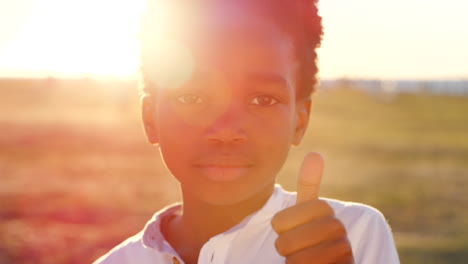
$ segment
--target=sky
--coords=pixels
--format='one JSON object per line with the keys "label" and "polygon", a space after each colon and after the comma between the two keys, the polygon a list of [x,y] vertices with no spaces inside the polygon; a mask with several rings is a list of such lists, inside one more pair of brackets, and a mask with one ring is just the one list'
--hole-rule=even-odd
{"label": "sky", "polygon": [[[325,34],[322,46],[319,51],[320,78],[435,79],[468,79],[468,0],[447,0],[443,1],[425,0],[322,0],[319,7],[323,20]],[[0,77],[30,76],[34,77],[51,76],[134,76],[138,69],[138,44],[136,36],[138,29],[139,17],[144,7],[144,0],[83,0],[79,1],[65,0],[0,0]]]}

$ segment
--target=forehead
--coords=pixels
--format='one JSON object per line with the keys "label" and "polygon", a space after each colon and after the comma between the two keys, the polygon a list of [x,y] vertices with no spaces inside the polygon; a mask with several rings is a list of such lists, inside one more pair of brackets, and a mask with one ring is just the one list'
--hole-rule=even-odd
{"label": "forehead", "polygon": [[202,6],[198,11],[200,18],[197,24],[202,30],[205,29],[240,29],[265,30],[271,33],[278,30],[271,19],[267,18],[266,14],[267,14],[266,10],[259,5],[257,1],[241,1],[243,0],[236,1],[230,0],[232,1],[212,1],[210,4]]}
{"label": "forehead", "polygon": [[191,34],[185,34],[185,41],[198,51],[204,53],[223,53],[227,55],[231,53],[243,53],[253,55],[259,55],[272,57],[289,55],[292,45],[290,37],[282,31],[271,19],[267,18],[265,14],[259,6],[255,4],[258,1],[245,1],[241,0],[233,1],[212,1],[199,10],[199,17],[198,21],[192,24]]}
{"label": "forehead", "polygon": [[261,24],[272,24],[273,20],[277,21],[282,14],[278,13],[276,6],[269,0],[207,0],[197,1],[175,0],[149,0],[147,11],[145,18],[145,22],[149,22],[151,27],[156,26],[158,31],[171,32],[183,32],[184,34],[197,33],[200,29],[214,26],[223,27],[234,27],[241,26],[250,27]]}
{"label": "forehead", "polygon": [[[176,1],[172,1],[170,6],[161,6],[159,11],[165,13],[166,17],[174,21],[162,23],[164,35],[159,35],[155,41],[159,42],[166,37],[176,41],[180,44],[168,46],[174,50],[160,51],[156,53],[183,53],[174,49],[175,45],[184,48],[184,54],[190,54],[192,61],[196,67],[202,66],[213,67],[230,72],[242,70],[247,71],[274,71],[283,75],[290,72],[294,63],[292,42],[290,37],[279,28],[271,19],[267,17],[257,1],[233,0],[220,0],[214,1],[206,0],[203,5],[179,6]],[[156,44],[151,47],[161,46]]]}

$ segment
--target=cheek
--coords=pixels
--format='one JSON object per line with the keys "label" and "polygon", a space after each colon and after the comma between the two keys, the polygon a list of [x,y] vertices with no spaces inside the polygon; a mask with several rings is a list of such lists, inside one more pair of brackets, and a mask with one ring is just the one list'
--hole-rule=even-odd
{"label": "cheek", "polygon": [[201,137],[201,132],[199,126],[194,125],[187,121],[185,117],[180,115],[169,107],[161,107],[158,111],[157,124],[158,122],[158,131],[160,151],[167,168],[171,171],[173,175],[181,175],[179,170],[183,167],[179,164],[185,164],[190,161],[190,157],[193,156],[194,142]]}
{"label": "cheek", "polygon": [[168,142],[177,141],[176,139],[184,140],[185,137],[181,135],[187,134],[189,135],[193,133],[184,133],[191,127],[189,121],[190,121],[189,117],[175,111],[170,105],[162,105],[158,111],[157,121],[159,129],[160,140],[163,144]]}
{"label": "cheek", "polygon": [[277,169],[281,167],[288,154],[293,139],[294,125],[294,117],[293,112],[286,108],[281,111],[276,111],[265,116],[256,118],[254,128],[250,131],[254,142],[262,149],[263,159]]}
{"label": "cheek", "polygon": [[270,144],[278,145],[285,144],[287,145],[291,143],[293,132],[294,131],[295,117],[294,113],[291,107],[287,106],[281,106],[274,111],[270,111],[263,113],[255,114],[253,122],[256,129],[253,131],[257,131],[260,135],[256,136],[265,141],[269,141]]}

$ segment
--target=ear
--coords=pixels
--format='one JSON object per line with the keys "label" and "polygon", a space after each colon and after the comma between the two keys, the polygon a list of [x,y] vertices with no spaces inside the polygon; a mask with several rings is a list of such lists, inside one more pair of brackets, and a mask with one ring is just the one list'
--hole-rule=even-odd
{"label": "ear", "polygon": [[296,121],[294,134],[292,144],[296,146],[300,144],[307,128],[309,120],[311,105],[312,103],[310,98],[309,98],[297,101],[296,106]]}
{"label": "ear", "polygon": [[151,96],[147,95],[141,97],[142,120],[143,122],[144,127],[148,140],[151,144],[157,144],[159,143],[158,138],[158,133],[156,117],[156,107],[155,98]]}

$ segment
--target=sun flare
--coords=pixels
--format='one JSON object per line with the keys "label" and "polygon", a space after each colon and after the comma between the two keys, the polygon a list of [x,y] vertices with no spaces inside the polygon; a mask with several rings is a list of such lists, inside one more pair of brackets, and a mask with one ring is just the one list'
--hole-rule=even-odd
{"label": "sun flare", "polygon": [[133,75],[138,69],[138,41],[137,36],[141,15],[144,9],[145,1],[141,0],[114,1],[106,0],[95,1],[89,0],[73,1],[47,0],[40,5],[29,7],[32,15],[28,16],[29,20],[19,39],[9,45],[8,63],[19,68],[27,68],[34,72],[40,72],[52,75],[93,75],[122,76]]}
{"label": "sun flare", "polygon": [[[352,1],[329,0],[320,2],[320,12],[323,18],[325,33],[322,46],[318,51],[320,77],[325,79],[347,77],[351,78],[418,79],[468,79],[466,68],[468,39],[466,32],[468,17],[465,13],[468,7],[468,1],[453,1],[448,5],[442,5],[437,1],[425,1],[422,11],[420,1],[382,1],[366,0]],[[17,0],[19,1],[0,1],[0,77],[63,76],[135,76],[139,68],[138,53],[139,44],[137,37],[141,15],[148,3],[177,1],[139,0],[122,0],[118,1],[100,0],[65,1],[61,0]],[[162,18],[172,12],[161,12]]]}

